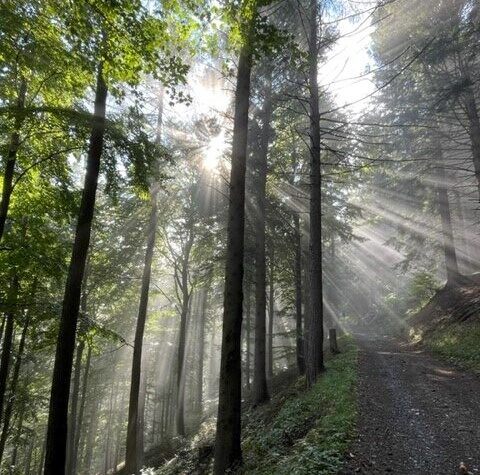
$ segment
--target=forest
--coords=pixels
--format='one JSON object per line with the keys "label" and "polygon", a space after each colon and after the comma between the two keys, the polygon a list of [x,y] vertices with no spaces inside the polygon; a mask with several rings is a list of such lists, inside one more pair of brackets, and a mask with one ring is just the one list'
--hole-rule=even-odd
{"label": "forest", "polygon": [[0,0],[0,474],[15,475],[388,474],[463,475],[480,472],[480,8],[476,0]]}

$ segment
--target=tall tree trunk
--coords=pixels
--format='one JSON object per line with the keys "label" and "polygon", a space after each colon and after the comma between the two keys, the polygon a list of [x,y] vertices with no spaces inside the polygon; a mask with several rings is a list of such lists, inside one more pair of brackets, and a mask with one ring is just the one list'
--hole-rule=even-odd
{"label": "tall tree trunk", "polygon": [[2,416],[6,393],[7,383],[11,359],[11,354],[13,341],[14,321],[16,309],[16,305],[19,288],[19,281],[17,276],[15,275],[12,280],[7,299],[6,321],[5,332],[3,343],[2,352],[0,360],[0,419]]}
{"label": "tall tree trunk", "polygon": [[[227,248],[224,295],[224,304],[218,410],[214,468],[214,475],[222,475],[230,468],[241,461],[240,437],[241,433],[241,335],[243,304],[243,270],[245,214],[245,184],[249,104],[252,61],[251,41],[252,31],[241,50],[237,74],[231,167],[227,232]],[[256,5],[254,5],[252,27],[256,14]]]}
{"label": "tall tree trunk", "polygon": [[19,409],[18,424],[17,432],[12,444],[13,448],[10,465],[9,473],[12,475],[16,472],[16,468],[18,452],[20,439],[23,428],[23,424],[25,413],[25,405],[23,402]]}
{"label": "tall tree trunk", "polygon": [[469,133],[471,144],[472,156],[475,175],[477,183],[478,197],[480,202],[480,121],[476,101],[472,87],[467,87],[464,94],[464,99],[469,125]]}
{"label": "tall tree trunk", "polygon": [[185,428],[184,414],[185,398],[185,354],[187,330],[187,324],[190,296],[188,288],[188,267],[190,250],[193,242],[192,237],[187,244],[187,249],[183,258],[181,274],[182,306],[181,305],[180,325],[177,358],[177,393],[176,416],[175,421],[177,434],[184,437],[186,433]]}
{"label": "tall tree trunk", "polygon": [[309,255],[310,271],[310,307],[309,318],[305,321],[306,349],[306,372],[308,385],[313,385],[324,368],[323,361],[323,299],[322,276],[322,256],[321,181],[320,140],[319,90],[318,85],[318,40],[317,35],[318,21],[317,0],[310,0],[310,34],[308,39],[309,49],[309,86],[310,126],[310,251]]}
{"label": "tall tree trunk", "polygon": [[295,266],[294,270],[295,282],[295,297],[296,319],[296,361],[299,374],[303,375],[305,371],[304,347],[302,321],[302,255],[301,238],[300,221],[298,213],[294,213],[294,220],[295,246]]}
{"label": "tall tree trunk", "polygon": [[459,223],[459,234],[461,241],[461,247],[463,251],[463,256],[461,260],[463,265],[465,274],[470,274],[474,272],[475,265],[472,259],[472,254],[468,237],[468,232],[463,209],[462,200],[460,194],[457,189],[453,191],[455,202],[455,206],[457,210],[458,217]]}
{"label": "tall tree trunk", "polygon": [[84,466],[85,473],[91,473],[91,468],[93,460],[93,452],[96,440],[96,436],[98,424],[98,419],[97,415],[100,403],[98,399],[94,398],[93,405],[90,416],[89,427],[88,432],[88,436],[86,440]]}
{"label": "tall tree trunk", "polygon": [[[152,263],[158,219],[158,185],[154,184],[151,188],[151,208],[149,224],[147,234],[147,245],[143,273],[139,309],[135,334],[134,348],[132,362],[131,382],[126,447],[126,472],[130,474],[137,474],[143,463],[143,423],[139,426],[143,419],[144,404],[139,404],[142,364],[142,355],[143,337],[147,314]],[[161,132],[163,121],[163,88],[160,92],[157,121],[156,143],[161,144]]]}
{"label": "tall tree trunk", "polygon": [[196,400],[197,412],[198,420],[201,422],[203,410],[203,390],[204,368],[205,338],[205,332],[206,316],[208,304],[208,288],[206,287],[201,290],[201,303],[199,327],[198,340],[199,344],[198,353],[198,378]]}
{"label": "tall tree trunk", "polygon": [[[6,406],[5,413],[3,419],[3,424],[2,433],[0,439],[0,467],[2,462],[6,443],[9,434],[11,418],[16,398],[16,389],[19,378],[23,355],[25,347],[26,339],[27,334],[30,322],[31,312],[27,311],[18,349],[14,368],[10,385],[10,397]],[[32,294],[34,294],[36,285],[34,282]]]}
{"label": "tall tree trunk", "polygon": [[267,376],[272,379],[273,376],[273,334],[274,324],[273,326],[274,318],[274,253],[273,242],[271,245],[270,265],[269,288],[269,306],[268,341],[268,357]]}
{"label": "tall tree trunk", "polygon": [[448,185],[443,160],[443,154],[441,148],[438,147],[439,160],[438,169],[437,200],[439,213],[441,218],[443,245],[447,280],[447,284],[452,284],[458,280],[459,273],[451,219],[451,214],[448,193]]}
{"label": "tall tree trunk", "polygon": [[246,331],[246,379],[246,389],[250,390],[251,363],[251,283],[249,279],[246,284],[246,325],[245,323]]}
{"label": "tall tree trunk", "polygon": [[27,87],[26,81],[22,78],[20,84],[15,113],[14,130],[11,136],[9,149],[8,152],[3,179],[3,183],[0,204],[0,243],[4,233],[6,220],[7,218],[11,195],[13,190],[13,181],[18,150],[20,143],[20,130],[24,120],[24,111]]}
{"label": "tall tree trunk", "polygon": [[75,474],[77,473],[77,469],[79,453],[80,439],[83,427],[83,422],[86,400],[86,396],[88,385],[88,379],[90,370],[92,349],[92,345],[88,344],[87,354],[84,372],[83,376],[82,389],[78,419],[76,425],[77,429],[75,433],[75,437],[73,450],[72,457],[72,473]]}
{"label": "tall tree trunk", "polygon": [[85,347],[85,341],[82,339],[77,346],[72,389],[71,405],[68,425],[67,448],[66,471],[66,475],[75,475],[72,469],[73,461],[73,456],[77,427],[76,428],[77,418],[78,403],[80,388],[80,382],[83,354]]}
{"label": "tall tree trunk", "polygon": [[102,65],[99,65],[97,79],[93,120],[90,138],[84,185],[79,211],[75,237],[66,284],[58,335],[51,392],[48,423],[46,455],[45,460],[45,473],[49,475],[65,475],[67,428],[70,384],[81,290],[91,231],[102,151],[104,140],[106,103],[108,91],[102,74]]}
{"label": "tall tree trunk", "polygon": [[139,400],[142,365],[142,355],[143,337],[147,314],[150,282],[151,278],[151,269],[153,258],[158,217],[157,204],[157,193],[156,189],[152,192],[151,199],[151,206],[150,219],[148,227],[148,236],[142,280],[141,294],[135,334],[131,376],[131,383],[129,405],[127,434],[126,451],[126,473],[131,474],[137,474],[141,468],[143,453],[143,446],[140,446],[139,427],[139,421],[141,418],[139,411]]}
{"label": "tall tree trunk", "polygon": [[270,122],[272,117],[271,78],[272,72],[270,68],[264,91],[264,104],[262,116],[263,128],[262,126],[260,145],[256,162],[257,168],[256,195],[255,245],[256,249],[255,266],[255,297],[256,305],[255,328],[255,343],[254,372],[252,398],[254,405],[259,405],[269,400],[267,381],[266,354],[266,246],[265,242],[266,228],[266,189],[267,167]]}

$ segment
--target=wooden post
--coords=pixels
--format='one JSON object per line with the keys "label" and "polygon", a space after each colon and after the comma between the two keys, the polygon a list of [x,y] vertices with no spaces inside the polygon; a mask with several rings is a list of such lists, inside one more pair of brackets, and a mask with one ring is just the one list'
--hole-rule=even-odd
{"label": "wooden post", "polygon": [[333,329],[329,329],[329,338],[330,350],[332,354],[337,354],[340,352],[338,348],[336,330],[335,328],[331,328]]}

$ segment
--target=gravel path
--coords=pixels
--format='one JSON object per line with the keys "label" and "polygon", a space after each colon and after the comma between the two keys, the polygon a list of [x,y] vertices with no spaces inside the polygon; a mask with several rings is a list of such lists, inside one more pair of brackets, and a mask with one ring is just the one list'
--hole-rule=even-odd
{"label": "gravel path", "polygon": [[460,371],[442,363],[428,355],[409,346],[388,338],[373,338],[359,337],[359,413],[358,438],[351,450],[351,460],[342,474],[378,474],[391,473],[401,475],[450,475],[467,472],[458,471],[462,461],[471,473],[480,473],[480,375]]}

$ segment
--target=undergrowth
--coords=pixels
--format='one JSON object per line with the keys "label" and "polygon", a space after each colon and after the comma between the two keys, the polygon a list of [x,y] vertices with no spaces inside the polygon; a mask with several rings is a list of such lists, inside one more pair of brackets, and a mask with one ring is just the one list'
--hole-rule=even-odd
{"label": "undergrowth", "polygon": [[263,475],[276,474],[305,475],[314,473],[319,475],[336,473],[341,466],[355,428],[356,418],[356,348],[350,338],[342,338],[342,353],[326,360],[327,370],[313,388],[305,390],[305,380],[299,380],[296,385],[296,394],[288,399],[278,413],[273,419],[262,424],[251,424],[246,427],[243,440],[244,466],[241,473]]}
{"label": "undergrowth", "polygon": [[480,370],[480,348],[478,344],[480,340],[480,322],[475,321],[469,322],[457,322],[444,324],[433,330],[426,333],[423,338],[423,342],[430,351],[443,359],[448,361],[458,366],[470,369]]}
{"label": "undergrowth", "polygon": [[[305,378],[300,378],[291,384],[285,383],[285,387],[274,395],[270,403],[245,411],[243,421],[242,447],[244,463],[237,473],[253,475],[312,475],[329,475],[337,473],[342,464],[355,429],[356,419],[356,348],[351,337],[342,337],[339,341],[341,353],[334,356],[327,355],[326,366],[327,370],[313,388],[306,390]],[[177,453],[176,457],[152,473],[156,475],[211,474],[215,425],[214,418],[203,424],[202,429],[190,443]]]}

